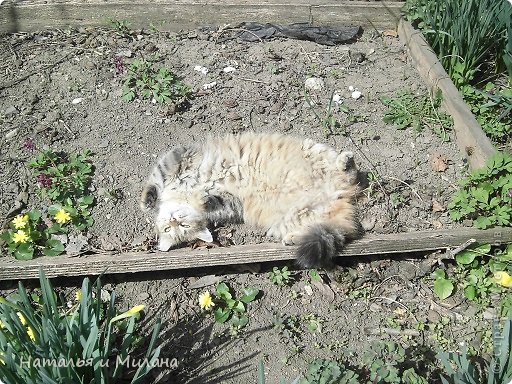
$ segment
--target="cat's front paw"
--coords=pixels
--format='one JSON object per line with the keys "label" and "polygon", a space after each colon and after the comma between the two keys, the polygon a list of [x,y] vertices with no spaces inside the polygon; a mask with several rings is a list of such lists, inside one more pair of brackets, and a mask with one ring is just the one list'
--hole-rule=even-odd
{"label": "cat's front paw", "polygon": [[337,158],[337,165],[338,169],[345,171],[349,171],[356,168],[355,167],[354,154],[350,151],[344,151],[339,154]]}
{"label": "cat's front paw", "polygon": [[285,235],[282,240],[282,244],[288,246],[298,244],[296,243],[298,236],[296,233],[289,233]]}

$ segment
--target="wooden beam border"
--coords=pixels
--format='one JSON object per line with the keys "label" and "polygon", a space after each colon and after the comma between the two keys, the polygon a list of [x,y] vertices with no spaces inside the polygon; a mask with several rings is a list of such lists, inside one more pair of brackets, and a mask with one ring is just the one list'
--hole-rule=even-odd
{"label": "wooden beam border", "polygon": [[345,26],[356,25],[386,29],[395,29],[398,23],[400,12],[404,2],[398,1],[382,1],[374,2],[358,1],[311,0],[305,1],[291,0],[205,0],[200,2],[189,0],[156,0],[116,1],[90,0],[86,1],[68,0],[7,0],[0,5],[0,33],[25,32],[57,28],[76,27],[90,27],[109,26],[108,17],[118,20],[127,20],[131,28],[135,29],[155,27],[163,31],[175,31],[193,29],[203,26],[221,26],[227,24],[234,26],[239,23],[251,21],[264,23],[269,22],[285,24],[303,22],[319,25]]}
{"label": "wooden beam border", "polygon": [[[66,255],[54,257],[42,257],[27,261],[20,261],[6,257],[0,258],[0,281],[38,278],[39,268],[43,269],[48,277],[95,275],[103,273],[111,274],[174,270],[189,268],[284,261],[294,259],[294,248],[272,243],[265,244],[247,245],[201,250],[179,249],[168,252],[130,252],[115,254],[95,254],[78,257],[74,257]],[[499,228],[484,230],[469,228],[444,230],[425,231],[380,235],[370,235],[349,244],[339,257],[351,257],[381,254],[414,253],[448,249],[457,247],[473,238],[480,243],[490,243],[496,245],[512,242],[512,228]]]}
{"label": "wooden beam border", "polygon": [[441,90],[443,97],[443,104],[447,111],[453,118],[456,141],[459,148],[468,161],[471,168],[476,169],[483,167],[487,160],[497,151],[484,132],[469,108],[464,101],[435,54],[419,30],[414,29],[410,23],[403,19],[401,19],[398,28],[399,36],[407,47],[418,71],[423,80],[431,90]]}

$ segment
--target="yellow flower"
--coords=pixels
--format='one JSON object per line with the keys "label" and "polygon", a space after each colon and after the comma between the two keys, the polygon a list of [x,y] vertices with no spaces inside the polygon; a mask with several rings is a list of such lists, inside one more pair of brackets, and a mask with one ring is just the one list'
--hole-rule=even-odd
{"label": "yellow flower", "polygon": [[27,323],[27,322],[24,316],[21,312],[17,312],[17,316],[18,316],[23,326],[24,324],[24,327]]}
{"label": "yellow flower", "polygon": [[214,306],[215,305],[209,292],[207,291],[206,291],[199,295],[199,305],[201,309],[205,309],[207,310]]}
{"label": "yellow flower", "polygon": [[71,217],[69,213],[63,209],[60,209],[55,215],[54,217],[57,223],[62,224],[63,224],[71,220]]}
{"label": "yellow flower", "polygon": [[17,215],[12,221],[13,224],[16,229],[20,229],[24,228],[27,224],[29,220],[29,219],[28,215]]}
{"label": "yellow flower", "polygon": [[512,287],[512,278],[507,272],[503,271],[497,271],[499,272],[495,272],[494,277],[495,281],[500,285],[504,286],[505,287]]}
{"label": "yellow flower", "polygon": [[126,312],[128,314],[133,315],[138,313],[144,309],[145,307],[145,305],[138,305],[136,306],[135,306]]}
{"label": "yellow flower", "polygon": [[12,239],[15,243],[25,243],[29,238],[25,232],[26,231],[20,230],[13,234]]}
{"label": "yellow flower", "polygon": [[27,326],[27,334],[32,341],[35,341],[35,337],[33,329],[29,326],[28,328]]}
{"label": "yellow flower", "polygon": [[80,288],[75,294],[75,300],[78,301],[76,302],[81,301],[82,295],[82,291]]}

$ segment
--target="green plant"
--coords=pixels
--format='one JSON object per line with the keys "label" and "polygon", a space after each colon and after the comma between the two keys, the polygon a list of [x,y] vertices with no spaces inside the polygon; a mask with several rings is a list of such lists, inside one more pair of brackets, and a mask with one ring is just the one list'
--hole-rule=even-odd
{"label": "green plant", "polygon": [[502,152],[497,152],[487,163],[485,167],[472,173],[460,182],[460,188],[453,196],[447,207],[451,220],[458,221],[464,219],[471,219],[476,227],[483,229],[497,225],[511,226],[512,204],[512,156]]}
{"label": "green plant", "polygon": [[321,333],[322,331],[322,325],[323,321],[319,316],[312,313],[308,314],[306,314],[302,316],[302,321],[303,321],[310,332],[316,332]]}
{"label": "green plant", "polygon": [[[424,0],[407,0],[405,13],[410,20],[418,25],[423,32],[430,45],[437,54],[444,67],[457,86],[469,84],[481,81],[484,72],[488,67],[492,69],[506,66],[509,71],[509,76],[512,76],[512,68],[510,60],[512,51],[510,41],[510,20],[512,16],[512,8],[506,1],[484,0],[470,0],[466,1],[450,0],[439,2]],[[454,78],[454,72],[459,76]]]}
{"label": "green plant", "polygon": [[405,129],[410,126],[420,132],[424,127],[428,127],[445,142],[450,140],[448,132],[452,127],[452,120],[449,115],[439,110],[442,100],[440,91],[432,97],[426,94],[422,95],[417,95],[413,92],[409,90],[399,91],[394,97],[384,96],[380,98],[381,102],[387,107],[384,117],[384,122],[396,125],[398,129]]}
{"label": "green plant", "polygon": [[450,296],[451,296],[454,290],[454,286],[451,280],[447,276],[444,270],[438,268],[431,274],[434,279],[434,292],[442,301]]}
{"label": "green plant", "polygon": [[123,84],[122,99],[128,102],[132,101],[138,96],[147,99],[153,99],[159,103],[167,103],[172,102],[177,104],[181,104],[188,100],[191,92],[188,86],[170,70],[164,67],[155,68],[153,63],[140,59],[134,59],[128,65],[126,69],[126,73],[123,79]]}
{"label": "green plant", "polygon": [[482,90],[471,86],[463,86],[460,91],[464,99],[471,109],[485,133],[492,139],[497,142],[503,142],[512,135],[512,89],[501,89],[491,82],[488,82]]}
{"label": "green plant", "polygon": [[283,266],[280,270],[278,267],[273,267],[272,271],[268,273],[268,277],[272,283],[279,286],[283,286],[288,285],[291,281],[291,276],[290,271],[289,271],[287,266]]}
{"label": "green plant", "polygon": [[[145,351],[138,351],[135,347],[138,340],[137,318],[144,305],[137,306],[119,315],[115,304],[115,292],[107,303],[101,301],[101,284],[98,279],[94,285],[87,278],[83,280],[80,299],[72,308],[68,308],[63,297],[58,295],[42,271],[40,273],[41,299],[33,301],[20,281],[17,293],[0,300],[0,376],[5,384],[26,383],[111,383],[122,382],[139,383],[155,365],[160,352],[160,347],[154,347],[160,328],[159,320],[153,328],[152,337]],[[127,363],[128,359],[140,363],[135,372]]]}
{"label": "green plant", "polygon": [[246,326],[249,320],[246,311],[246,305],[254,300],[260,291],[255,288],[242,288],[242,294],[238,299],[234,297],[226,283],[221,282],[216,285],[216,295],[217,299],[215,304],[214,315],[216,321],[220,323],[224,323],[229,320],[231,320],[231,325],[233,333],[236,333]]}
{"label": "green plant", "polygon": [[9,223],[9,228],[0,235],[0,239],[6,243],[8,253],[13,254],[16,259],[23,260],[30,260],[35,256],[41,254],[48,256],[56,256],[63,252],[65,248],[62,242],[54,235],[60,232],[56,229],[61,225],[57,223],[53,223],[52,227],[48,228],[47,224],[43,222],[40,211],[36,210],[32,210],[17,216]]}
{"label": "green plant", "polygon": [[391,206],[395,209],[397,209],[404,206],[407,200],[406,199],[405,197],[398,192],[392,192],[389,196]]}
{"label": "green plant", "polygon": [[511,356],[512,338],[511,330],[512,320],[508,319],[504,323],[503,329],[500,331],[497,320],[493,324],[493,336],[494,352],[491,361],[486,363],[481,367],[468,358],[466,351],[460,353],[452,353],[442,352],[437,355],[444,368],[446,374],[441,377],[443,384],[478,384],[482,383],[493,384],[508,384],[512,379],[512,360]]}
{"label": "green plant", "polygon": [[131,35],[131,31],[129,27],[129,22],[126,20],[119,20],[109,17],[108,20],[112,28],[116,30],[116,34],[117,34],[122,37],[128,37]]}
{"label": "green plant", "polygon": [[310,363],[304,378],[300,380],[299,384],[358,384],[359,382],[357,373],[347,368],[342,364],[334,360],[316,359]]}

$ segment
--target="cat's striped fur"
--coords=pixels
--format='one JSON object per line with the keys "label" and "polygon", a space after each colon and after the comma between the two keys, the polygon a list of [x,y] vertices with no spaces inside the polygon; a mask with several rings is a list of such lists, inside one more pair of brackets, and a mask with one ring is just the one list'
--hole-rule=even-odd
{"label": "cat's striped fur", "polygon": [[143,210],[156,209],[156,225],[159,236],[159,249],[164,250],[184,242],[200,239],[207,241],[213,240],[207,226],[246,222],[263,227],[269,236],[280,239],[287,245],[298,245],[297,254],[298,263],[305,267],[328,265],[337,252],[347,241],[360,235],[354,201],[357,190],[357,172],[351,152],[338,152],[328,145],[316,143],[311,140],[276,134],[263,134],[247,133],[242,135],[213,138],[200,145],[174,148],[159,159],[142,193],[141,206]]}

